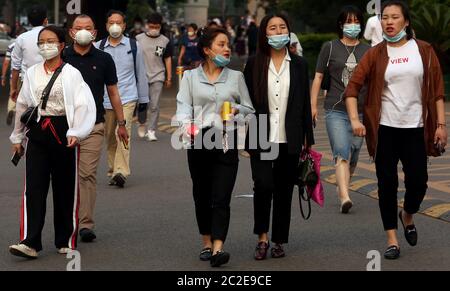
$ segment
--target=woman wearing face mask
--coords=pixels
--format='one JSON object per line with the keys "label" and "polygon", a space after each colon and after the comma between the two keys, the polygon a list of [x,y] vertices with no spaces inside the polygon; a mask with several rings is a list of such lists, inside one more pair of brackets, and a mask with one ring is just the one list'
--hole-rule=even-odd
{"label": "woman wearing face mask", "polygon": [[[258,241],[254,255],[255,260],[265,260],[269,247],[269,231],[272,202],[273,200],[272,233],[271,239],[273,244],[270,255],[274,258],[280,258],[285,256],[283,244],[288,243],[291,213],[291,207],[293,191],[299,158],[302,149],[307,148],[314,144],[309,86],[308,69],[306,61],[301,57],[289,53],[290,35],[289,23],[283,15],[267,15],[260,24],[257,55],[249,59],[244,72],[247,85],[249,89],[251,98],[256,110],[256,118],[251,121],[247,143],[247,149],[251,157],[252,174],[254,183],[254,232],[258,237]],[[257,129],[257,136],[253,133]]]}
{"label": "woman wearing face mask", "polygon": [[192,69],[197,67],[201,62],[201,58],[198,52],[197,46],[199,41],[197,34],[197,30],[198,28],[196,24],[193,23],[188,26],[187,31],[187,35],[183,37],[181,44],[181,48],[180,53],[178,60],[178,66],[184,66],[188,69]]}
{"label": "woman wearing face mask", "polygon": [[[337,27],[340,38],[324,44],[318,58],[315,77],[311,87],[312,110],[314,122],[318,122],[318,97],[325,73],[329,75],[329,89],[327,90],[324,103],[326,126],[335,164],[337,186],[337,190],[340,201],[340,211],[345,214],[349,212],[353,205],[349,195],[349,190],[350,180],[356,168],[363,139],[353,135],[351,125],[343,99],[343,94],[354,70],[363,56],[370,47],[359,41],[364,30],[364,21],[362,13],[356,6],[345,6],[342,10],[337,21]],[[359,105],[361,109],[367,91],[365,87],[359,94]]]}
{"label": "woman wearing face mask", "polygon": [[[410,14],[407,5],[402,1],[388,1],[383,3],[382,12],[383,42],[373,48],[364,56],[354,74],[345,92],[346,102],[354,134],[361,137],[365,136],[370,156],[375,160],[378,183],[379,204],[384,228],[386,232],[388,247],[384,253],[385,259],[397,259],[401,253],[397,237],[398,219],[400,220],[407,241],[412,247],[417,244],[418,234],[412,217],[418,211],[426,193],[428,177],[427,168],[427,156],[438,156],[447,145],[447,135],[444,102],[444,88],[441,68],[437,57],[431,45],[413,37]],[[397,214],[398,168],[398,161],[401,161],[405,178],[405,188],[404,209]],[[368,86],[369,93],[364,106],[364,124],[358,118],[357,97],[364,83]]]}
{"label": "woman wearing face mask", "polygon": [[[96,108],[92,94],[78,70],[68,64],[62,64],[61,53],[64,48],[65,32],[55,26],[48,26],[39,32],[38,41],[39,51],[45,62],[37,64],[29,69],[24,77],[24,84],[17,100],[17,115],[15,123],[15,128],[10,138],[13,145],[13,152],[26,156],[26,185],[23,199],[20,243],[9,248],[10,252],[14,255],[32,259],[37,258],[38,252],[42,250],[41,235],[44,224],[46,209],[46,200],[51,180],[52,185],[54,206],[55,244],[59,253],[64,254],[76,248],[77,238],[79,197],[78,196],[78,164],[79,144],[92,130],[95,122]],[[26,129],[21,120],[21,116],[28,108],[37,106],[37,124],[29,124]],[[42,100],[45,89],[55,73],[60,71],[52,86],[46,102]]]}
{"label": "woman wearing face mask", "polygon": [[232,130],[225,134],[223,122],[233,116],[226,116],[223,120],[221,114],[224,102],[230,102],[232,109],[230,113],[234,115],[239,113],[245,116],[254,111],[242,73],[227,68],[231,58],[230,38],[225,29],[209,29],[202,31],[198,47],[199,53],[205,61],[201,66],[185,73],[177,98],[177,120],[184,125],[183,129],[187,129],[187,134],[194,138],[195,131],[191,128],[196,125],[200,131],[196,136],[193,148],[188,150],[188,162],[192,180],[196,214],[199,231],[202,236],[203,249],[200,254],[200,260],[205,261],[210,260],[211,267],[218,267],[228,262],[230,257],[229,253],[223,251],[223,245],[227,236],[230,219],[230,203],[238,169],[238,150],[235,143],[228,137],[236,136],[237,130]]}

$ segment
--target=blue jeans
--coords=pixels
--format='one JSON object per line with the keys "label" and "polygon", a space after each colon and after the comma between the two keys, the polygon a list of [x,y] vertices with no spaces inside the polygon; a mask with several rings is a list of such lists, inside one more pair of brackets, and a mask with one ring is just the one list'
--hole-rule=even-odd
{"label": "blue jeans", "polygon": [[334,110],[326,110],[325,115],[327,131],[335,162],[341,159],[345,161],[349,161],[351,170],[355,168],[357,164],[361,147],[364,139],[361,137],[354,136],[350,120],[346,112]]}

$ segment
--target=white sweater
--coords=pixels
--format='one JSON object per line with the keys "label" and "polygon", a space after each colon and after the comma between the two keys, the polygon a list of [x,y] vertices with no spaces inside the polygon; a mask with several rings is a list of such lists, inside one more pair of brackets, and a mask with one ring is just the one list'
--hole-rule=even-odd
{"label": "white sweater", "polygon": [[[85,83],[81,74],[78,70],[69,64],[66,64],[63,69],[59,77],[62,83],[66,116],[69,129],[66,135],[67,137],[71,136],[76,137],[80,140],[84,139],[92,132],[96,119],[96,107],[93,95],[88,85]],[[30,67],[25,75],[22,87],[17,100],[16,110],[15,127],[10,137],[10,141],[14,144],[20,144],[25,138],[25,126],[20,120],[21,115],[26,111],[28,107],[34,107],[38,105],[40,97],[35,96],[36,86],[34,78],[37,66],[42,66],[43,62]],[[40,110],[38,110],[38,121],[41,119]]]}

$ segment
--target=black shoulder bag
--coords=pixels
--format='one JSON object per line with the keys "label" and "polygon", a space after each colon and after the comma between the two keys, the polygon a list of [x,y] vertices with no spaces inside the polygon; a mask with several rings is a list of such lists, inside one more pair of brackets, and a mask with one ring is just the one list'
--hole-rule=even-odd
{"label": "black shoulder bag", "polygon": [[[26,111],[22,114],[20,120],[27,128],[31,128],[37,124],[38,112],[37,110],[39,106],[39,103],[38,106],[32,107],[28,107]],[[40,103],[42,102],[41,109],[45,110],[51,90],[57,78],[65,65],[65,63],[62,63],[62,64],[54,73],[51,79],[43,91],[42,94],[41,98]]]}
{"label": "black shoulder bag", "polygon": [[334,42],[330,41],[330,51],[326,69],[325,68],[323,79],[321,85],[321,89],[328,91],[330,89],[331,83],[331,78],[329,70],[329,65],[331,57],[333,47],[333,43]]}

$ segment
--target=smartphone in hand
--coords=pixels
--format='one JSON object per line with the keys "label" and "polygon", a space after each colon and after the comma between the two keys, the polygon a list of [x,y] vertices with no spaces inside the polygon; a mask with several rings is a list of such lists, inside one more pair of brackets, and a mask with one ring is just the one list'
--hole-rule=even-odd
{"label": "smartphone in hand", "polygon": [[12,155],[11,162],[15,165],[13,166],[17,166],[22,156],[23,155],[21,155],[16,151],[13,156]]}

